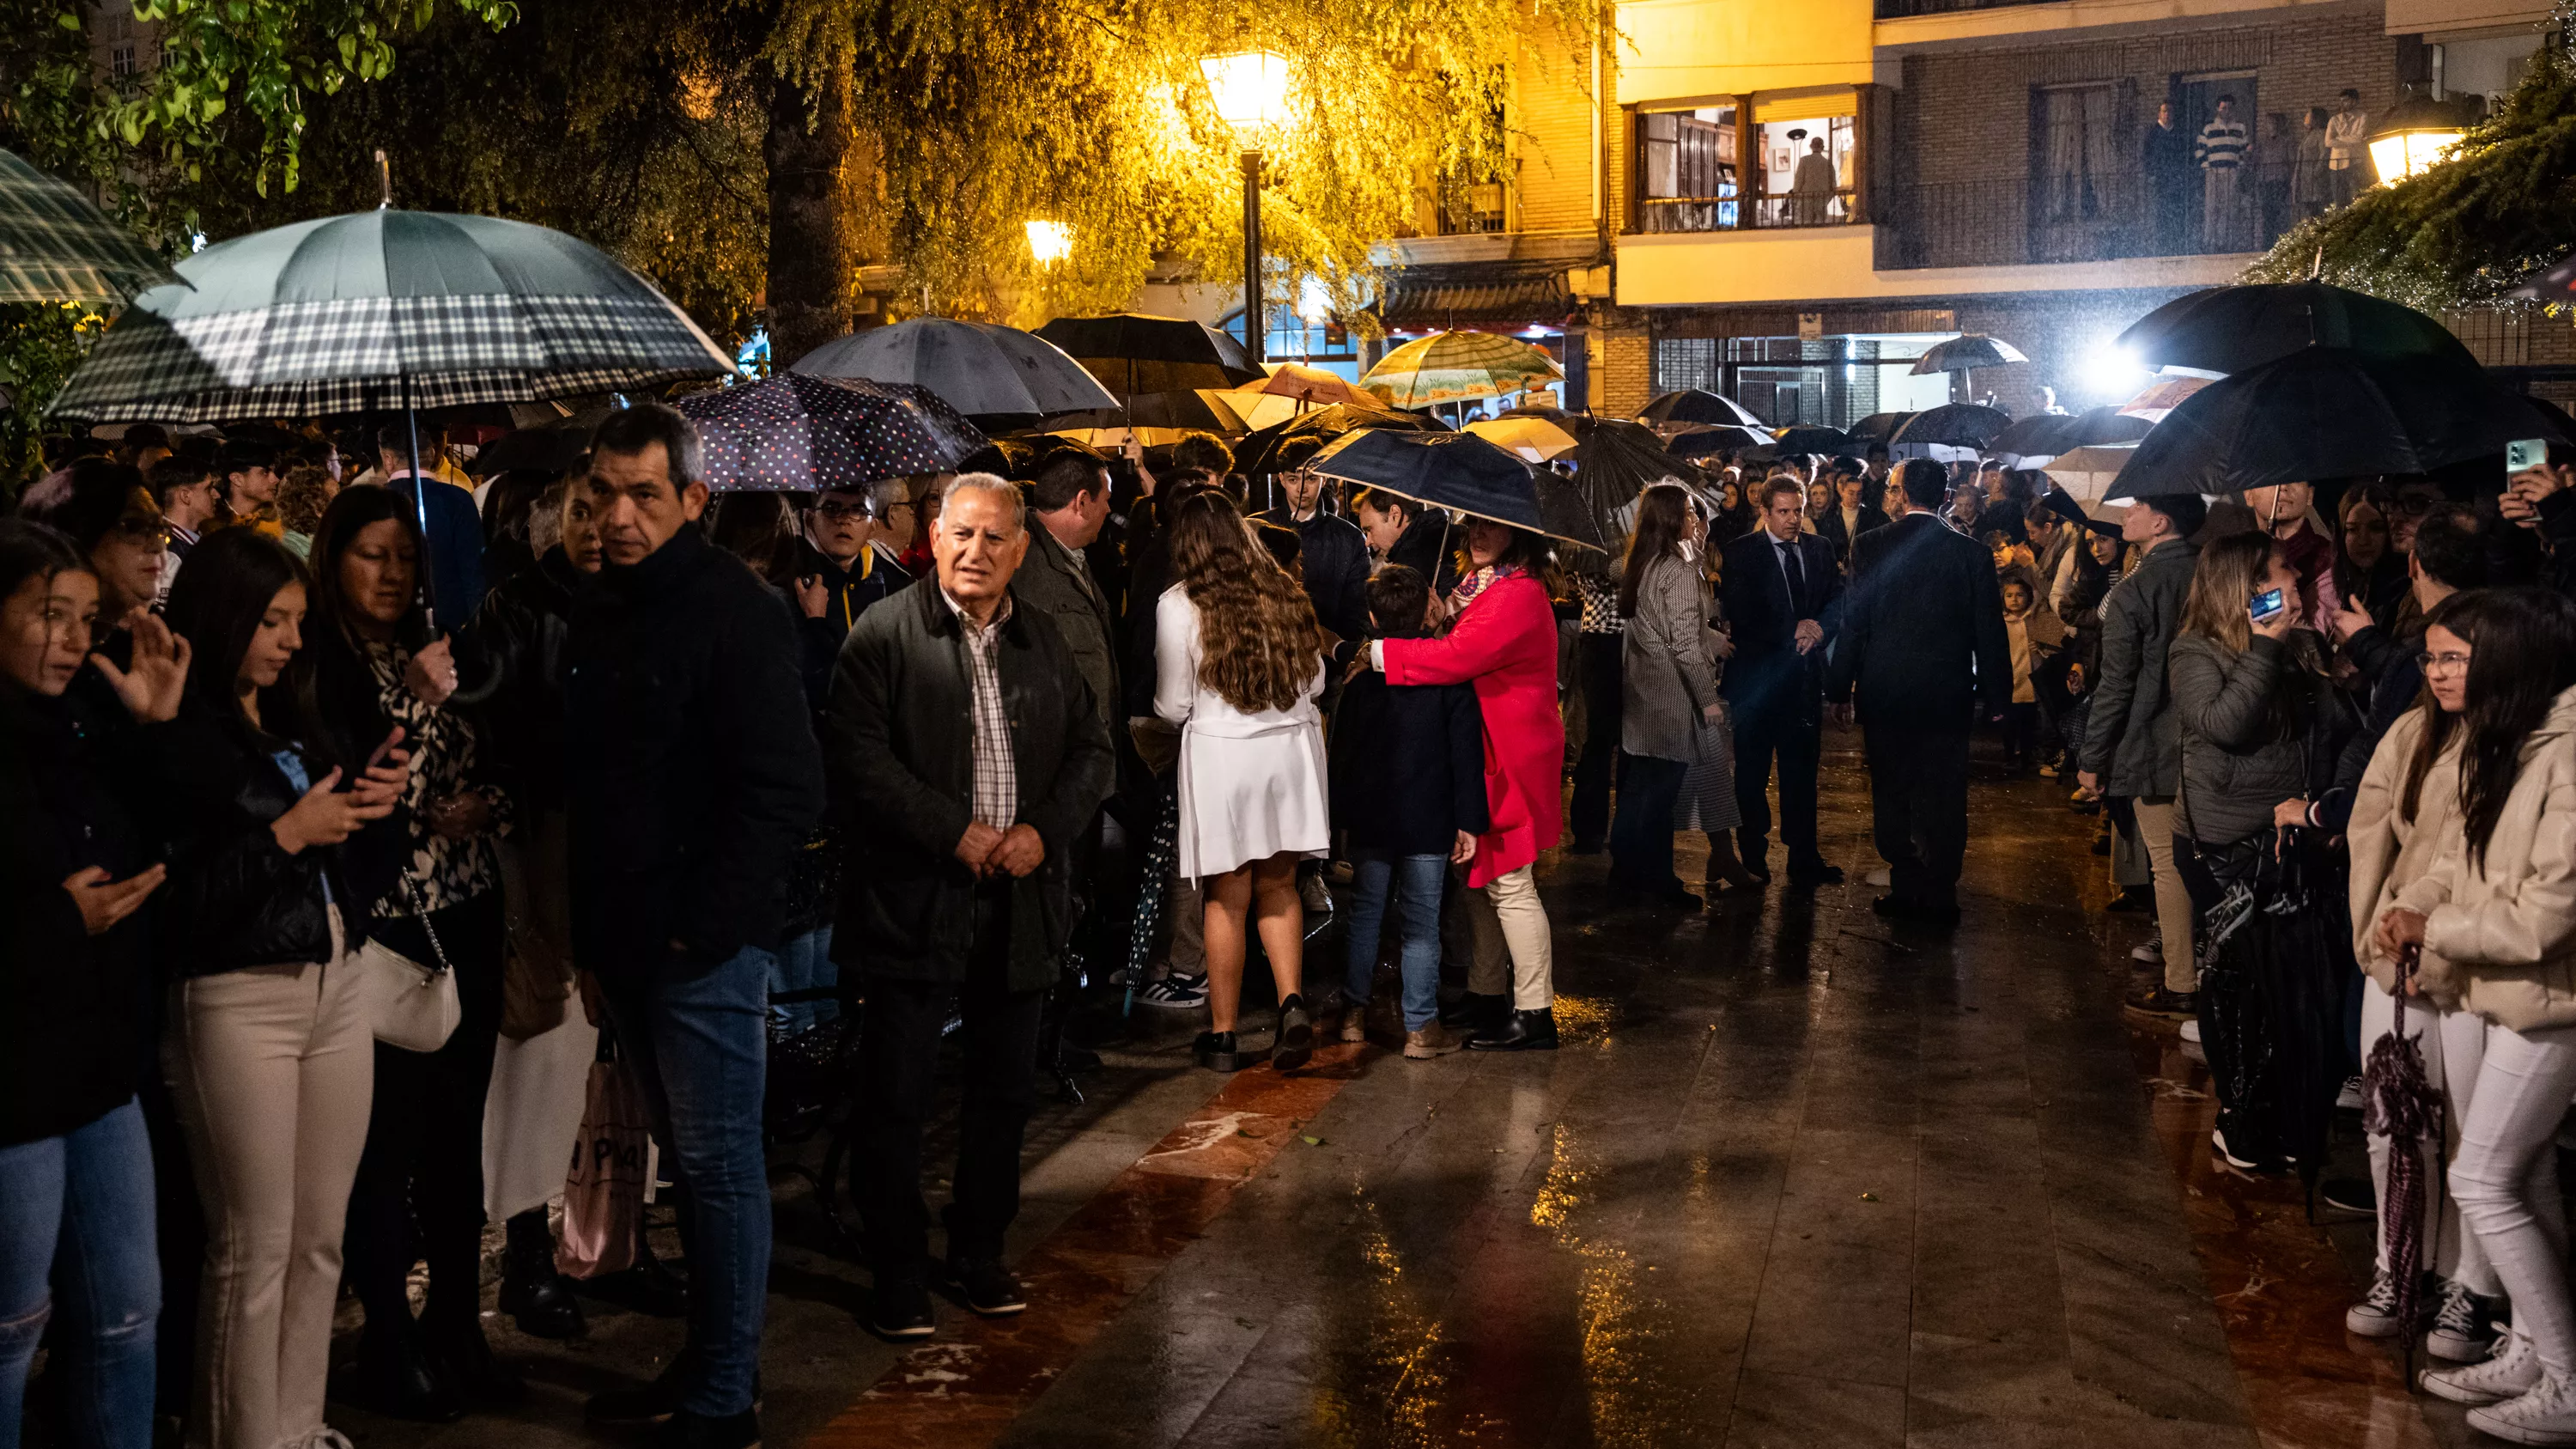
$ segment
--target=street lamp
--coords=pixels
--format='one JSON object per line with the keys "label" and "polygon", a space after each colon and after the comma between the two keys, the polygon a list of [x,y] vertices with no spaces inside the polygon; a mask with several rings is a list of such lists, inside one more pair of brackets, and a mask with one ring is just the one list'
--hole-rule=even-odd
{"label": "street lamp", "polygon": [[1049,268],[1068,257],[1072,246],[1072,229],[1057,221],[1031,219],[1024,224],[1031,255],[1041,268]]}
{"label": "street lamp", "polygon": [[1221,117],[1234,131],[1242,149],[1241,164],[1244,182],[1245,340],[1249,357],[1256,367],[1264,360],[1265,343],[1262,319],[1260,205],[1261,153],[1256,144],[1263,129],[1285,120],[1289,62],[1275,53],[1254,51],[1202,58],[1201,67]]}
{"label": "street lamp", "polygon": [[2464,104],[2410,95],[2386,112],[2371,132],[2366,143],[2380,181],[2392,182],[2417,176],[2447,158],[2463,138],[2466,127]]}

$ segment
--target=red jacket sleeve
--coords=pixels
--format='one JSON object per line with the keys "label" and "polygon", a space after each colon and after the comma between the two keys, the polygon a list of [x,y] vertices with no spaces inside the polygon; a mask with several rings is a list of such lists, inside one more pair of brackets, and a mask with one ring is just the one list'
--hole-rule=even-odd
{"label": "red jacket sleeve", "polygon": [[1466,608],[1445,637],[1420,639],[1389,639],[1382,641],[1383,670],[1390,685],[1467,683],[1506,666],[1526,647],[1534,610],[1546,618],[1549,647],[1553,649],[1554,618],[1547,608],[1544,594],[1535,581],[1523,577],[1492,584],[1492,594]]}

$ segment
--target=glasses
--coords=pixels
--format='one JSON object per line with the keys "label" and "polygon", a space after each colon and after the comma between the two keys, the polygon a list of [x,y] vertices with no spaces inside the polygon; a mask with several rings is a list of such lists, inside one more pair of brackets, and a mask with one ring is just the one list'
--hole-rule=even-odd
{"label": "glasses", "polygon": [[865,503],[826,502],[816,505],[815,513],[826,520],[840,521],[871,516],[871,510]]}
{"label": "glasses", "polygon": [[2391,501],[2391,510],[2396,516],[2420,518],[2427,515],[2443,502],[2442,497],[2400,494]]}
{"label": "glasses", "polygon": [[114,530],[122,537],[143,542],[156,542],[166,547],[172,536],[168,525],[162,519],[151,517],[129,517],[118,520]]}
{"label": "glasses", "polygon": [[2437,654],[2428,651],[2416,653],[2415,659],[2423,673],[2429,676],[2436,672],[2466,671],[2472,656],[2463,652],[2445,652]]}

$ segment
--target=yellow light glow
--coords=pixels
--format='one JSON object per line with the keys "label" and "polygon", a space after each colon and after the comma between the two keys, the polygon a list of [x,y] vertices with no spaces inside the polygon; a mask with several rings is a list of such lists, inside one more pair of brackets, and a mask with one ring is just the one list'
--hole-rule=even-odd
{"label": "yellow light glow", "polygon": [[2368,141],[2368,147],[2380,181],[2385,182],[2414,177],[2446,159],[2463,138],[2463,131],[2451,129],[2409,131],[2379,136]]}
{"label": "yellow light glow", "polygon": [[1050,267],[1069,256],[1073,243],[1072,229],[1059,221],[1032,219],[1024,224],[1031,253],[1041,267]]}
{"label": "yellow light glow", "polygon": [[1287,118],[1288,62],[1284,57],[1263,50],[1202,58],[1200,67],[1214,97],[1219,116],[1240,133],[1282,123]]}

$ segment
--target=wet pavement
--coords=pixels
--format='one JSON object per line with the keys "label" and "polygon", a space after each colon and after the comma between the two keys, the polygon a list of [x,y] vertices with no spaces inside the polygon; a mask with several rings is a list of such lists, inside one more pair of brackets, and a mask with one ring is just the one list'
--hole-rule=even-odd
{"label": "wet pavement", "polygon": [[[1408,1062],[1379,1046],[1326,1048],[1306,1072],[1216,1078],[1189,1065],[1183,1013],[1152,1038],[1108,1049],[1081,1105],[1049,1103],[1029,1145],[1028,1203],[1011,1245],[1034,1304],[1026,1317],[987,1324],[943,1304],[940,1339],[904,1351],[855,1327],[863,1284],[800,1182],[782,1174],[763,1411],[767,1441],[832,1449],[941,1446],[1767,1446],[2396,1446],[2470,1443],[2454,1412],[2407,1396],[2394,1355],[2342,1334],[2339,1316],[2369,1264],[2366,1221],[2311,1225],[2295,1182],[2250,1179],[2212,1166],[2206,1077],[2171,1031],[2120,1012],[2139,919],[2102,914],[2108,881],[2055,783],[1979,772],[1963,924],[1953,933],[1890,928],[1868,912],[1866,806],[1854,736],[1828,739],[1823,849],[1852,876],[1837,888],[1726,898],[1706,914],[1612,907],[1598,859],[1549,858],[1541,882],[1558,932],[1561,1052]],[[526,1405],[432,1430],[333,1413],[364,1448],[598,1443],[578,1422],[583,1394],[655,1371],[680,1338],[677,1323],[597,1305],[590,1335],[573,1345],[538,1343],[491,1319],[496,1345],[532,1382]],[[1309,978],[1338,974],[1330,933]]]}

